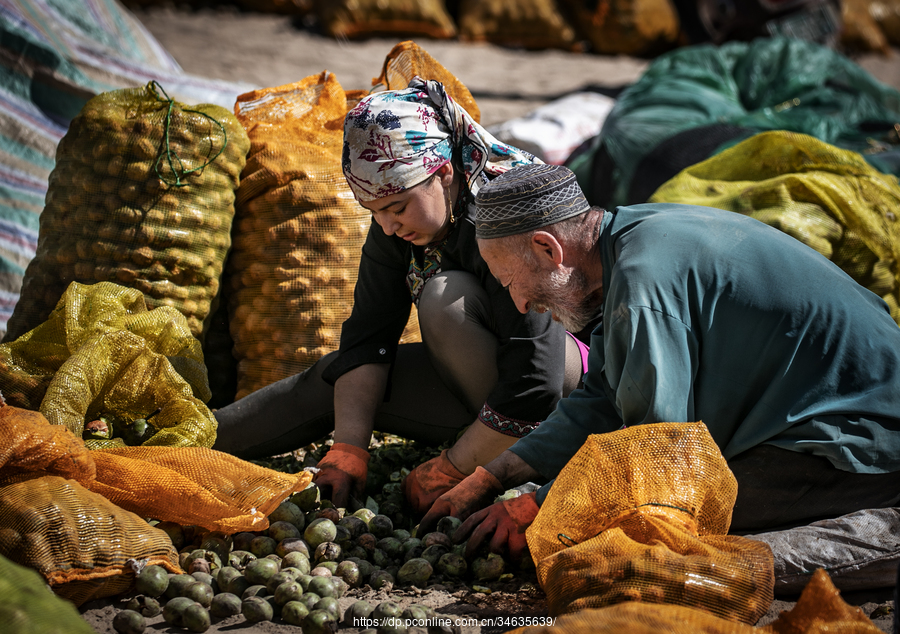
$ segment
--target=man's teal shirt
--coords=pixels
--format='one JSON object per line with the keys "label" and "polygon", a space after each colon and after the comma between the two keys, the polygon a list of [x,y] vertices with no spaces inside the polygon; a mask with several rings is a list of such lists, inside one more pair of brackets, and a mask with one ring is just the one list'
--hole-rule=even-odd
{"label": "man's teal shirt", "polygon": [[510,449],[547,478],[554,478],[590,435],[646,423],[704,421],[727,460],[762,443],[826,457],[838,469],[864,474],[900,471],[900,331],[883,300],[863,287],[819,253],[778,230],[740,214],[710,208],[672,204],[642,204],[604,212],[598,245],[603,263],[603,319],[592,334],[585,386],[561,401],[554,412],[534,431]]}

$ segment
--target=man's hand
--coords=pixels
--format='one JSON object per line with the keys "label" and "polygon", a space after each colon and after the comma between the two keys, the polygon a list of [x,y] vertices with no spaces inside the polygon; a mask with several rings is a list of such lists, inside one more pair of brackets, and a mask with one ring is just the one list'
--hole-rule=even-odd
{"label": "man's hand", "polygon": [[432,531],[440,518],[450,515],[464,520],[475,511],[487,505],[498,495],[502,494],[505,490],[500,481],[492,474],[484,468],[479,466],[474,472],[436,500],[420,523],[418,533],[425,534]]}
{"label": "man's hand", "polygon": [[462,481],[467,476],[458,470],[450,461],[447,456],[448,450],[444,449],[440,455],[418,466],[404,478],[402,485],[404,495],[417,513],[423,513],[429,509],[437,498],[451,489]]}
{"label": "man's hand", "polygon": [[465,557],[470,559],[485,539],[493,533],[489,545],[491,551],[501,555],[506,548],[511,559],[518,562],[527,551],[528,547],[525,532],[535,518],[539,510],[536,500],[536,493],[532,492],[512,499],[496,503],[468,517],[454,533],[453,538],[456,543],[462,542],[471,533],[466,546]]}
{"label": "man's hand", "polygon": [[354,445],[336,442],[318,464],[319,471],[313,479],[321,491],[321,497],[330,499],[336,507],[346,507],[350,495],[361,498],[365,486],[369,453],[365,450]]}

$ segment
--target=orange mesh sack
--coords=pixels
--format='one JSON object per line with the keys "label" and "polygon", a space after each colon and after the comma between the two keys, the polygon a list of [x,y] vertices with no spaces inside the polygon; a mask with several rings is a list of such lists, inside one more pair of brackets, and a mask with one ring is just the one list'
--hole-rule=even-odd
{"label": "orange mesh sack", "polygon": [[412,41],[404,41],[395,45],[386,57],[381,75],[372,80],[373,90],[404,90],[415,76],[441,82],[447,92],[476,122],[480,122],[480,110],[472,94],[461,81],[427,52]]}
{"label": "orange mesh sack", "polygon": [[461,0],[459,12],[459,29],[460,39],[479,42],[487,42],[508,46],[517,46],[531,49],[554,48],[571,49],[575,47],[575,33],[557,9],[554,0]]}
{"label": "orange mesh sack", "polygon": [[712,157],[685,169],[660,187],[649,201],[693,204],[719,208],[744,214],[770,225],[801,241],[832,261],[859,283],[884,299],[895,321],[900,322],[900,232],[900,189],[896,177],[879,172],[857,153],[832,146],[811,136],[783,131],[772,131],[758,134]]}
{"label": "orange mesh sack", "polygon": [[774,574],[772,553],[765,544],[727,534],[737,491],[736,481],[704,423],[646,424],[606,434],[592,435],[560,473],[527,534],[530,551],[537,565],[538,578],[546,594],[551,616],[628,601],[671,604],[700,609],[730,620],[754,624],[773,601]]}
{"label": "orange mesh sack", "polygon": [[240,95],[234,110],[251,137],[251,151],[238,194],[237,231],[228,264],[229,323],[238,361],[237,398],[303,370],[338,346],[341,323],[349,316],[361,250],[370,222],[370,214],[355,201],[344,179],[340,164],[344,118],[351,98],[328,71],[293,84]]}
{"label": "orange mesh sack", "polygon": [[888,41],[893,45],[900,45],[900,1],[896,0],[870,0],[868,7],[869,13],[875,20]]}
{"label": "orange mesh sack", "polygon": [[0,344],[0,386],[12,405],[40,410],[52,424],[64,426],[80,438],[86,423],[103,417],[109,419],[115,438],[87,441],[92,448],[122,446],[127,424],[159,410],[150,423],[156,433],[142,441],[150,445],[183,446],[212,446],[216,436],[216,421],[204,402],[210,395],[199,341],[191,334],[186,318],[172,307],[160,307],[148,312],[143,296],[139,291],[106,282],[87,286],[73,282],[47,321],[13,342]]}
{"label": "orange mesh sack", "polygon": [[872,10],[872,0],[843,0],[841,4],[842,14],[841,18],[842,24],[840,38],[842,46],[854,51],[873,51],[887,55],[890,51],[888,39]]}
{"label": "orange mesh sack", "polygon": [[205,104],[190,108],[167,98],[155,81],[145,87],[111,91],[92,98],[73,121],[59,145],[40,221],[37,252],[26,269],[21,296],[9,321],[6,341],[13,340],[45,321],[70,283],[116,282],[141,291],[150,307],[172,306],[186,317],[192,333],[200,338],[218,292],[219,280],[230,243],[235,191],[249,145],[246,135],[233,115],[219,106]]}
{"label": "orange mesh sack", "polygon": [[581,0],[566,0],[565,4],[574,17],[573,23],[581,35],[590,42],[593,50],[599,53],[650,56],[660,54],[677,46],[680,32],[680,23],[677,11],[670,0],[595,0],[588,2]]}
{"label": "orange mesh sack", "polygon": [[220,531],[230,534],[246,531],[262,531],[270,525],[267,518],[285,498],[307,486],[312,481],[312,474],[305,471],[295,474],[282,473],[240,460],[228,454],[201,447],[154,447],[145,446],[93,451],[91,455],[96,464],[96,479],[90,488],[121,507],[146,517],[175,522],[182,525],[196,525],[212,531]]}
{"label": "orange mesh sack", "polygon": [[587,609],[560,617],[553,625],[524,627],[514,630],[514,634],[618,634],[624,632],[632,634],[876,634],[880,631],[859,608],[846,605],[825,571],[818,569],[792,609],[781,613],[773,623],[761,628],[725,620],[701,610],[673,605],[624,603],[600,609]]}
{"label": "orange mesh sack", "polygon": [[456,28],[441,0],[330,0],[318,3],[318,16],[326,32],[334,38],[357,38],[378,35],[394,35],[399,34],[420,35],[438,39],[453,38],[456,34]]}

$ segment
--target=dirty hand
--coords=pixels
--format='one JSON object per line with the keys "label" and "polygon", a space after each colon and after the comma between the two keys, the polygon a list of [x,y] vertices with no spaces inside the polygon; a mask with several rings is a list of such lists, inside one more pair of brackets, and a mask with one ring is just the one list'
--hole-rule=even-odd
{"label": "dirty hand", "polygon": [[539,510],[536,500],[536,492],[531,492],[515,498],[496,503],[468,517],[453,534],[454,541],[458,543],[468,538],[465,554],[467,559],[472,557],[480,545],[489,535],[493,534],[489,544],[490,550],[501,555],[505,546],[512,560],[519,561],[528,548],[525,532],[534,520]]}
{"label": "dirty hand", "polygon": [[467,476],[455,468],[447,456],[448,450],[444,449],[439,456],[420,465],[411,471],[404,479],[402,485],[404,495],[417,513],[424,513],[430,508],[435,500],[461,482]]}
{"label": "dirty hand", "polygon": [[319,471],[315,476],[314,480],[321,491],[321,497],[330,499],[336,508],[346,507],[350,495],[361,498],[365,486],[369,453],[364,449],[345,443],[334,443],[328,452],[318,464]]}
{"label": "dirty hand", "polygon": [[475,511],[487,505],[497,496],[504,492],[504,487],[498,479],[480,465],[475,471],[450,490],[438,497],[420,523],[418,532],[423,535],[432,531],[440,518],[450,515],[464,520]]}

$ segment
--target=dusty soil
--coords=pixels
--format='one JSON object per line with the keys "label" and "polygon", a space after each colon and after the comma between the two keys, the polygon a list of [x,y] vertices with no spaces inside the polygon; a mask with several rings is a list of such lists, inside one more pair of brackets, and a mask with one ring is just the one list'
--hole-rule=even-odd
{"label": "dusty soil", "polygon": [[[398,39],[373,39],[359,42],[337,41],[318,34],[301,21],[290,17],[244,13],[228,5],[215,9],[189,10],[170,7],[135,10],[136,15],[188,72],[209,77],[246,82],[262,87],[282,85],[328,69],[334,73],[345,89],[371,87],[371,78],[380,74],[382,60]],[[638,79],[648,60],[556,51],[526,51],[448,41],[419,41],[421,45],[470,88],[482,111],[482,123],[490,125],[526,114],[536,107],[571,92],[590,87],[614,95],[618,89]],[[359,598],[377,602],[389,599],[405,604],[418,603],[429,605],[449,619],[486,619],[494,617],[546,616],[548,606],[532,572],[511,582],[486,584],[494,589],[489,595],[463,587],[433,586],[423,590],[395,590],[389,593],[359,588],[340,601],[343,609]],[[889,590],[846,595],[848,602],[861,606],[881,630],[890,632],[892,603]],[[299,628],[279,622],[248,624],[241,615],[214,623],[209,632],[276,633],[297,633]],[[81,610],[86,621],[99,633],[113,633],[112,618],[123,603],[112,599],[86,603]],[[860,64],[884,82],[900,89],[900,57],[895,53],[889,57],[870,55],[856,58]],[[491,634],[515,629],[510,625],[481,623],[463,626],[462,632]],[[793,605],[792,597],[777,599],[759,624],[765,624]],[[160,616],[148,620],[148,633],[185,631],[169,627]],[[344,628],[340,631],[355,632],[360,628]]]}

